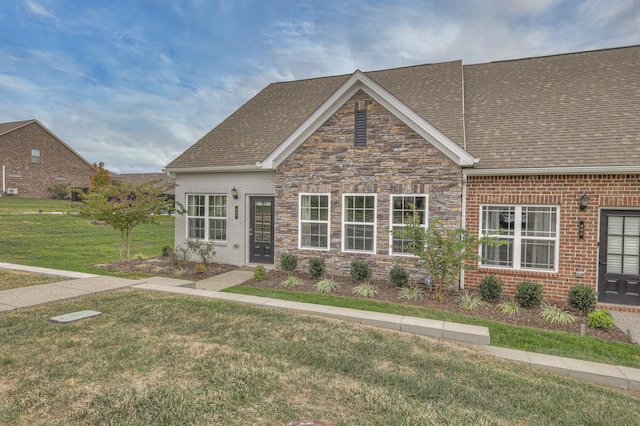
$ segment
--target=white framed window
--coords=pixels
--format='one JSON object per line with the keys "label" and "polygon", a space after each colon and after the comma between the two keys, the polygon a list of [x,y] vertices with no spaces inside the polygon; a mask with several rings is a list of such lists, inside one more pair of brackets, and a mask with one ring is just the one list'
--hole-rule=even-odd
{"label": "white framed window", "polygon": [[209,241],[226,241],[227,233],[227,195],[212,195],[196,194],[194,195],[187,195],[187,238]]}
{"label": "white framed window", "polygon": [[342,247],[343,251],[369,253],[376,254],[376,231],[377,227],[376,196],[375,194],[343,194],[343,214]]}
{"label": "white framed window", "polygon": [[396,195],[391,195],[390,206],[390,228],[392,232],[390,234],[390,244],[389,253],[393,255],[409,255],[408,246],[411,240],[402,239],[394,235],[394,231],[403,230],[414,217],[414,209],[421,226],[426,228],[428,221],[428,196],[423,194],[398,194]]}
{"label": "white framed window", "polygon": [[31,162],[34,163],[40,163],[41,161],[41,151],[38,149],[31,149]]}
{"label": "white framed window", "polygon": [[515,205],[482,205],[481,210],[481,235],[493,237],[503,242],[503,245],[493,246],[481,244],[481,265],[507,268],[519,270],[536,270],[556,272],[558,268],[559,240],[559,208],[555,206]]}
{"label": "white framed window", "polygon": [[299,248],[304,249],[308,249],[329,250],[330,222],[330,194],[299,194]]}

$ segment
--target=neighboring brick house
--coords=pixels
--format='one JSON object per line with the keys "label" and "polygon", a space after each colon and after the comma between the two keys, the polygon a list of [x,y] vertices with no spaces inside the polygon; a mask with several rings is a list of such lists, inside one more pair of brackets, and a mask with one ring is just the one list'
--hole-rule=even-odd
{"label": "neighboring brick house", "polygon": [[474,289],[486,274],[498,274],[506,283],[505,293],[513,293],[517,281],[543,282],[547,300],[562,300],[571,286],[583,283],[598,289],[601,302],[640,306],[640,61],[640,46],[465,66],[459,61],[273,84],[268,86],[166,167],[176,180],[176,199],[186,205],[188,214],[176,221],[176,245],[191,237],[215,242],[218,261],[241,265],[247,263],[276,263],[282,253],[296,253],[304,269],[310,257],[324,257],[330,274],[347,273],[352,259],[370,262],[377,277],[387,277],[392,264],[403,259],[402,241],[394,241],[389,229],[402,227],[410,204],[418,207],[425,224],[437,217],[448,227],[464,227],[476,235],[493,235],[507,242],[498,248],[481,248],[484,259],[476,271],[466,271],[460,284]]}
{"label": "neighboring brick house", "polygon": [[52,198],[48,188],[61,184],[71,187],[89,187],[89,176],[95,172],[92,165],[79,155],[71,148],[36,120],[27,120],[18,122],[0,123],[0,167],[2,167],[2,196],[33,198]]}

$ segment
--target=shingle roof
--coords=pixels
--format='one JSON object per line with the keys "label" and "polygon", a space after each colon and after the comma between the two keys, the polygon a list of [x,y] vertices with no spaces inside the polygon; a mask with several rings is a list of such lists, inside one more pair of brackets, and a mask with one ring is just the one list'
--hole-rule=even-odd
{"label": "shingle roof", "polygon": [[464,71],[467,150],[480,160],[476,168],[514,168],[640,165],[640,46],[465,66]]}
{"label": "shingle roof", "polygon": [[14,130],[27,124],[36,121],[34,120],[24,120],[26,121],[10,122],[4,123],[0,123],[0,135],[7,133]]}
{"label": "shingle roof", "polygon": [[[463,66],[459,61],[367,72],[368,77],[456,143],[480,160],[475,168],[496,169],[515,168],[640,165],[640,46]],[[349,75],[337,76],[271,84],[264,89],[168,165],[168,169],[240,166],[252,166],[263,160],[283,142],[335,92],[349,79]]]}

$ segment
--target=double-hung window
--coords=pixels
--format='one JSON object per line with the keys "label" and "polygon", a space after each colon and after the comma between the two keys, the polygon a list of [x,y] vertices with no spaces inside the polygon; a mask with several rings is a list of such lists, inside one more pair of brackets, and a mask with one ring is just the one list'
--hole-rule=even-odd
{"label": "double-hung window", "polygon": [[498,205],[486,205],[481,207],[481,235],[497,238],[503,244],[494,246],[483,244],[481,248],[482,265],[528,270],[556,271],[558,262],[559,228],[559,214],[557,206]]}
{"label": "double-hung window", "polygon": [[343,195],[343,251],[375,253],[376,243],[376,195]]}
{"label": "double-hung window", "polygon": [[31,149],[31,162],[35,164],[40,163],[41,161],[41,153],[40,149]]}
{"label": "double-hung window", "polygon": [[191,239],[214,241],[226,241],[227,237],[227,195],[187,195],[187,237]]}
{"label": "double-hung window", "polygon": [[300,194],[299,207],[299,247],[303,249],[312,249],[329,250],[329,238],[330,198],[329,194]]}
{"label": "double-hung window", "polygon": [[406,254],[410,254],[409,248],[412,240],[404,238],[396,234],[404,229],[415,219],[419,226],[426,227],[427,223],[427,195],[391,195],[391,220],[390,228],[392,231],[390,235],[390,254],[401,255]]}

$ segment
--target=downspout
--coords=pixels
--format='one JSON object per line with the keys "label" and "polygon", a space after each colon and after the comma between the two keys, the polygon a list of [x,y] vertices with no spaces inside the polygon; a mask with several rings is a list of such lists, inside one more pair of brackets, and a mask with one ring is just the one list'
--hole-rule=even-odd
{"label": "downspout", "polygon": [[462,119],[463,141],[463,148],[466,152],[467,149],[466,138],[466,126],[465,103],[465,95],[464,72],[464,65],[461,64],[461,90],[462,92],[461,96],[462,104]]}
{"label": "downspout", "polygon": [[[462,199],[461,208],[462,212],[461,227],[462,229],[466,229],[466,206],[467,184],[467,176],[463,170],[462,177]],[[460,273],[460,283],[459,287],[461,290],[464,289],[464,284],[465,272],[464,267]]]}
{"label": "downspout", "polygon": [[5,172],[5,167],[3,164],[2,169],[2,193],[0,194],[0,198],[4,193],[5,195],[6,189]]}

